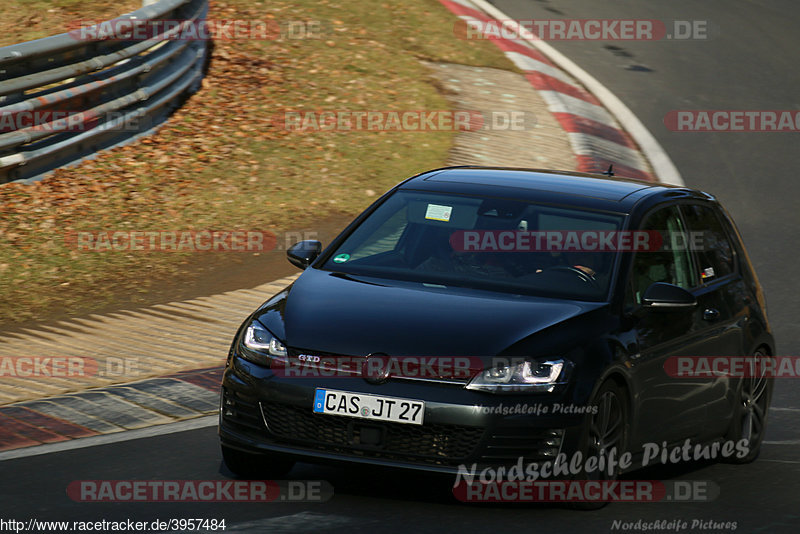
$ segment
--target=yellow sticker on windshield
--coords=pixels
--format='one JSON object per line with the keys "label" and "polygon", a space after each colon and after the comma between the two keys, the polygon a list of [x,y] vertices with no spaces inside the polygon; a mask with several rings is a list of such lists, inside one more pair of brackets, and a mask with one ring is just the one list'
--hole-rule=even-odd
{"label": "yellow sticker on windshield", "polygon": [[425,218],[428,219],[446,222],[449,222],[451,215],[452,211],[452,207],[448,206],[439,205],[433,204],[428,204],[426,212]]}

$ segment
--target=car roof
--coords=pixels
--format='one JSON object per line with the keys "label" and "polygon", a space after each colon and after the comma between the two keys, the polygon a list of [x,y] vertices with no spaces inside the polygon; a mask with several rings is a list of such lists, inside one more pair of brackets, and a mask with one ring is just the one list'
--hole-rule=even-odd
{"label": "car roof", "polygon": [[399,188],[436,192],[509,198],[531,201],[581,206],[586,208],[628,213],[641,199],[648,198],[656,202],[681,197],[691,197],[712,200],[711,196],[688,188],[624,178],[565,171],[495,167],[463,166],[432,170],[415,176],[400,184]]}

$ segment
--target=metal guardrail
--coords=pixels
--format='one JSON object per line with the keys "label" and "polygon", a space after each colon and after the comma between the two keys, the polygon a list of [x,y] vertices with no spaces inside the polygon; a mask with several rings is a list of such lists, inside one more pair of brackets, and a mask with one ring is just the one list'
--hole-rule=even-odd
{"label": "metal guardrail", "polygon": [[[207,61],[209,41],[173,39],[183,28],[162,24],[163,32],[147,36],[147,40],[87,40],[79,38],[74,31],[54,36],[0,48],[0,184],[16,180],[35,179],[56,168],[76,162],[98,151],[124,143],[146,133],[165,120],[172,111],[181,105],[187,96],[199,88]],[[162,0],[114,19],[115,24],[127,20],[146,21],[182,21],[186,25],[207,18],[208,0]],[[23,122],[6,118],[31,115],[54,118],[36,126],[16,127]]]}

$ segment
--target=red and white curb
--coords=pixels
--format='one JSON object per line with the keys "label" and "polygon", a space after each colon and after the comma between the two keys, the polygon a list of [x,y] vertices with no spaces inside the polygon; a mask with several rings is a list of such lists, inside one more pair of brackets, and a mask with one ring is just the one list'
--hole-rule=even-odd
{"label": "red and white curb", "polygon": [[[516,34],[522,36],[525,40],[491,39],[518,68],[522,70],[526,78],[541,95],[556,119],[565,130],[578,161],[578,170],[584,172],[603,172],[612,164],[616,175],[650,181],[660,181],[677,185],[684,184],[674,166],[661,148],[627,108],[617,100],[612,104],[614,108],[621,111],[632,127],[626,128],[638,134],[638,144],[608,110],[607,106],[543,53],[532,45],[537,45],[535,35],[529,35],[501,12],[482,0],[439,0],[443,5],[465,22],[497,20],[511,26]],[[643,155],[640,145],[648,152],[648,158]],[[649,161],[656,170],[656,176],[652,173]],[[592,85],[600,86],[595,80]],[[582,79],[589,76],[583,73]],[[579,68],[572,64],[573,70]]]}
{"label": "red and white curb", "polygon": [[167,376],[37,400],[17,403],[0,407],[0,460],[16,457],[6,452],[18,449],[57,444],[72,440],[146,428],[199,418],[217,413],[219,406],[219,387],[223,370],[221,366],[180,372]]}

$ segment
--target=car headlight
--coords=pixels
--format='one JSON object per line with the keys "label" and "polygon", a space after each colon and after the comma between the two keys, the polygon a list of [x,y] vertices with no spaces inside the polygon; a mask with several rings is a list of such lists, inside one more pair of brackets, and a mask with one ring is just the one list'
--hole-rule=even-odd
{"label": "car headlight", "polygon": [[569,360],[551,358],[549,359],[529,360],[498,365],[483,371],[474,377],[466,387],[468,389],[496,393],[552,392],[556,387],[567,383],[573,365]]}
{"label": "car headlight", "polygon": [[268,366],[272,361],[276,360],[286,361],[287,353],[285,345],[263,326],[259,321],[254,319],[248,326],[244,334],[243,343],[244,348],[241,352],[242,357],[255,363]]}

